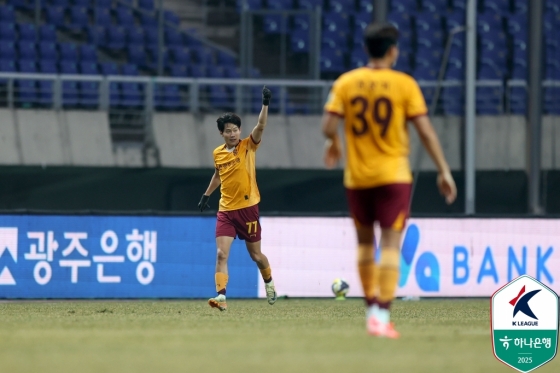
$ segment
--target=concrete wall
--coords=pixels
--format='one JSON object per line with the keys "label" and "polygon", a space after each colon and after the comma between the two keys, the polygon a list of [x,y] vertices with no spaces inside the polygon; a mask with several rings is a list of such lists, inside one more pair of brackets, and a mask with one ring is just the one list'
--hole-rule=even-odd
{"label": "concrete wall", "polygon": [[[0,109],[0,164],[17,165],[58,165],[144,167],[143,147],[133,144],[112,145],[107,114],[104,112],[89,111],[16,110]],[[224,143],[216,125],[216,114],[197,116],[180,113],[155,113],[153,119],[154,138],[159,148],[161,165],[165,167],[193,168],[202,167],[213,167],[212,150]],[[288,116],[270,115],[260,148],[257,154],[257,167],[262,168],[294,168],[298,169],[323,168],[322,159],[324,141],[320,128],[321,116]],[[526,122],[523,116],[482,116],[477,118],[476,129],[476,162],[478,170],[521,170],[525,168],[526,152]],[[452,170],[460,170],[462,166],[462,117],[435,117],[433,122]],[[560,117],[543,117],[542,164],[544,169],[560,169]],[[413,168],[419,166],[420,170],[435,170],[434,166],[426,152],[422,148],[414,128],[410,125],[411,150],[410,161]],[[256,124],[258,116],[245,114],[242,118],[242,136],[248,136]]]}

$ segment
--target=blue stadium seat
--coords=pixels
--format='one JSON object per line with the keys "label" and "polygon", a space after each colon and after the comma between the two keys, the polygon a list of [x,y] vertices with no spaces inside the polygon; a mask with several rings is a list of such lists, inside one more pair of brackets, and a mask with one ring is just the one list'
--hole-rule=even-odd
{"label": "blue stadium seat", "polygon": [[359,29],[362,34],[366,28],[371,22],[372,24],[372,15],[367,13],[356,13],[354,16],[354,25],[355,30]]}
{"label": "blue stadium seat", "polygon": [[15,41],[16,39],[15,23],[9,23],[3,22],[1,23],[0,24],[0,40]]}
{"label": "blue stadium seat", "polygon": [[[31,105],[39,103],[38,99],[37,90],[37,84],[35,80],[30,80],[26,79],[24,80],[16,80],[15,83],[18,101],[20,105],[32,104]],[[37,73],[37,68],[34,60],[19,60],[17,66],[18,64],[18,71],[25,73]]]}
{"label": "blue stadium seat", "polygon": [[300,9],[306,9],[313,10],[317,8],[318,7],[324,8],[324,4],[323,0],[299,0],[298,3]]}
{"label": "blue stadium seat", "polygon": [[445,45],[444,36],[443,31],[423,30],[417,30],[416,34],[417,36],[417,45],[418,49],[426,48],[429,49],[443,49]]}
{"label": "blue stadium seat", "polygon": [[112,107],[120,107],[121,105],[121,88],[120,83],[116,82],[110,82],[109,85],[109,106]]}
{"label": "blue stadium seat", "polygon": [[[146,68],[147,67],[155,72],[158,68],[159,58],[159,49],[156,47],[148,47],[147,50],[148,54],[150,55],[151,61],[146,64]],[[164,48],[162,59],[164,70],[169,64],[170,58],[169,54],[169,50],[165,49]]]}
{"label": "blue stadium seat", "polygon": [[81,74],[88,75],[98,75],[99,73],[98,67],[96,62],[87,61],[83,61],[79,63],[79,69]]}
{"label": "blue stadium seat", "polygon": [[64,60],[68,60],[77,61],[78,59],[78,49],[75,43],[66,42],[64,43],[59,43],[59,53],[60,59]]}
{"label": "blue stadium seat", "polygon": [[88,11],[86,7],[79,6],[75,6],[70,8],[70,17],[71,21],[68,27],[69,29],[79,31],[88,27],[89,22]]}
{"label": "blue stadium seat", "polygon": [[158,29],[153,27],[144,27],[145,43],[146,46],[157,46],[159,41],[158,34]]}
{"label": "blue stadium seat", "polygon": [[3,5],[5,6],[0,6],[0,22],[14,22],[16,19],[14,8],[10,5]]}
{"label": "blue stadium seat", "polygon": [[78,74],[78,69],[77,64],[75,60],[71,60],[67,61],[63,60],[59,62],[60,72],[62,74],[70,74],[74,75]]}
{"label": "blue stadium seat", "polygon": [[108,8],[97,6],[97,7],[94,11],[94,24],[97,25],[107,27],[113,26],[110,12],[110,8]]}
{"label": "blue stadium seat", "polygon": [[527,14],[528,12],[528,1],[526,0],[513,0],[513,9],[516,14]]}
{"label": "blue stadium seat", "polygon": [[39,61],[39,71],[43,73],[54,74],[58,74],[58,70],[56,62],[52,61]]}
{"label": "blue stadium seat", "polygon": [[431,13],[423,12],[421,13],[417,13],[415,18],[416,26],[416,30],[422,30],[426,31],[430,30],[437,31],[442,31],[442,19],[440,13]]}
{"label": "blue stadium seat", "polygon": [[225,71],[223,67],[219,66],[208,66],[207,69],[207,76],[211,78],[225,78]]}
{"label": "blue stadium seat", "polygon": [[95,46],[88,44],[84,44],[79,47],[80,51],[80,60],[83,62],[97,62],[97,51],[95,47]]}
{"label": "blue stadium seat", "polygon": [[294,31],[290,33],[290,51],[295,52],[305,53],[309,52],[309,32],[300,30],[302,31]]}
{"label": "blue stadium seat", "polygon": [[213,65],[214,63],[214,54],[212,50],[206,47],[192,47],[190,49],[196,63],[201,64]]}
{"label": "blue stadium seat", "polygon": [[411,55],[408,51],[404,50],[402,50],[399,55],[399,57],[394,68],[395,70],[403,72],[412,75]]}
{"label": "blue stadium seat", "polygon": [[408,12],[404,13],[392,12],[387,15],[387,21],[395,25],[400,31],[403,30],[411,30],[412,28],[411,18],[409,13]]}
{"label": "blue stadium seat", "polygon": [[145,66],[147,61],[146,51],[142,45],[129,45],[127,49],[128,59],[129,61],[139,65],[141,66]]}
{"label": "blue stadium seat", "polygon": [[79,105],[85,108],[94,108],[98,107],[99,103],[99,82],[80,82],[78,86],[79,86]]}
{"label": "blue stadium seat", "polygon": [[527,112],[527,92],[525,87],[511,87],[509,97],[509,112],[512,114],[525,115]]}
{"label": "blue stadium seat", "polygon": [[[16,68],[14,60],[10,58],[11,59],[4,59],[0,58],[0,71],[5,72],[15,72]],[[1,83],[5,83],[7,81],[3,79],[1,80],[0,81]]]}
{"label": "blue stadium seat", "polygon": [[148,27],[152,27],[157,28],[158,24],[158,19],[154,16],[156,15],[152,14],[140,13],[140,23],[144,28]]}
{"label": "blue stadium seat", "polygon": [[197,78],[207,77],[206,76],[206,66],[204,65],[192,65],[190,68],[192,77]]}
{"label": "blue stadium seat", "polygon": [[447,0],[423,0],[421,4],[421,8],[423,11],[435,13],[442,13],[446,11],[448,9],[449,3]]}
{"label": "blue stadium seat", "polygon": [[233,111],[233,100],[231,95],[227,88],[222,85],[211,85],[209,88],[210,98],[209,100],[211,105],[216,108],[226,111]]}
{"label": "blue stadium seat", "polygon": [[88,29],[88,39],[89,43],[90,43],[97,46],[105,46],[107,43],[107,37],[106,28],[103,26],[97,25],[99,26],[93,26]]}
{"label": "blue stadium seat", "polygon": [[459,11],[466,12],[466,8],[467,2],[469,0],[451,0],[452,6],[452,8],[455,12],[455,10]]}
{"label": "blue stadium seat", "polygon": [[417,9],[418,4],[416,0],[392,0],[391,3],[391,10],[392,12],[409,13],[415,12]]}
{"label": "blue stadium seat", "polygon": [[515,38],[517,39],[513,39],[513,49],[512,51],[513,59],[521,59],[526,61],[527,59],[527,46],[526,39],[519,39]]}
{"label": "blue stadium seat", "polygon": [[103,75],[119,75],[119,70],[118,66],[114,63],[110,62],[105,62],[107,63],[101,63],[100,65],[101,71]]}
{"label": "blue stadium seat", "polygon": [[[361,67],[366,66],[368,62],[368,58],[366,54],[363,50],[357,49],[359,50],[354,50],[351,54],[350,58],[350,62],[351,68],[357,68]],[[402,57],[403,56],[399,57],[399,62]]]}
{"label": "blue stadium seat", "polygon": [[217,64],[224,66],[234,66],[234,68],[237,64],[236,58],[232,55],[221,51],[217,51],[216,56],[216,60]]}
{"label": "blue stadium seat", "polygon": [[33,9],[34,8],[33,4],[30,3],[29,0],[11,0],[10,2],[15,9],[20,10],[24,10],[24,11]]}
{"label": "blue stadium seat", "polygon": [[188,33],[183,33],[183,44],[184,46],[193,47],[198,47],[203,46],[203,43],[196,37],[195,36]]}
{"label": "blue stadium seat", "polygon": [[283,18],[281,15],[273,14],[271,15],[267,15],[263,16],[263,29],[265,33],[272,34],[285,33],[287,28],[288,19],[286,17],[284,20],[284,27],[282,27]]}
{"label": "blue stadium seat", "polygon": [[465,27],[466,25],[466,17],[464,12],[460,12],[456,11],[448,14],[445,20],[446,25],[446,29],[450,31],[451,30],[458,27]]}
{"label": "blue stadium seat", "polygon": [[476,108],[477,114],[482,115],[498,115],[503,113],[503,105],[502,101],[503,97],[503,91],[502,87],[476,87]]}
{"label": "blue stadium seat", "polygon": [[144,97],[141,85],[138,83],[124,82],[120,84],[121,86],[121,98],[120,105],[127,108],[141,108],[144,104]]}
{"label": "blue stadium seat", "polygon": [[50,6],[61,7],[65,8],[66,7],[70,6],[70,0],[50,0],[49,4]]}
{"label": "blue stadium seat", "polygon": [[498,13],[505,14],[510,13],[511,10],[510,5],[510,1],[508,0],[484,0],[483,4],[482,2],[482,7],[483,11],[495,12]]}
{"label": "blue stadium seat", "polygon": [[158,110],[174,110],[186,108],[186,106],[181,101],[180,90],[178,85],[174,84],[166,84],[164,85],[159,85],[156,87],[155,100],[155,105]]}
{"label": "blue stadium seat", "polygon": [[55,61],[58,59],[57,55],[56,44],[52,42],[40,42],[39,45],[39,51],[40,59],[43,60]]}
{"label": "blue stadium seat", "polygon": [[189,49],[182,47],[174,47],[169,49],[170,56],[172,60],[175,64],[179,64],[188,65],[191,63],[191,57],[189,51]]}
{"label": "blue stadium seat", "polygon": [[131,64],[126,64],[122,65],[122,75],[133,76],[138,76],[139,74],[137,65]]}
{"label": "blue stadium seat", "polygon": [[345,70],[344,59],[343,53],[341,51],[333,50],[322,50],[320,60],[320,67],[322,72],[329,73],[341,73]]}
{"label": "blue stadium seat", "polygon": [[302,14],[297,14],[299,15],[294,15],[292,18],[292,29],[295,30],[301,30],[305,31],[309,30],[310,23],[310,19],[308,15]]}
{"label": "blue stadium seat", "polygon": [[434,81],[437,80],[438,71],[438,67],[431,63],[427,60],[419,58],[416,58],[416,65],[413,71],[413,75],[415,79],[420,80]]}
{"label": "blue stadium seat", "polygon": [[545,114],[558,115],[560,114],[560,88],[556,87],[546,87],[544,90],[544,103],[543,107]]}
{"label": "blue stadium seat", "polygon": [[135,25],[135,22],[133,14],[131,9],[121,6],[116,9],[115,10],[115,14],[117,22],[119,26],[131,27]]}
{"label": "blue stadium seat", "polygon": [[545,61],[544,78],[546,80],[560,80],[560,65],[557,61],[553,60],[547,60],[549,61]]}
{"label": "blue stadium seat", "polygon": [[165,32],[165,41],[166,45],[170,47],[177,46],[181,46],[182,44],[182,38],[179,32],[176,30],[172,28],[166,27]]}
{"label": "blue stadium seat", "polygon": [[291,0],[276,0],[272,1],[268,1],[268,9],[283,10],[291,10],[293,7],[293,1]]}
{"label": "blue stadium seat", "polygon": [[19,36],[19,41],[21,41],[36,42],[37,38],[37,34],[35,25],[31,23],[19,23],[18,25],[17,23],[17,28]]}
{"label": "blue stadium seat", "polygon": [[363,13],[370,14],[370,17],[372,17],[373,11],[373,5],[372,1],[368,0],[358,0],[358,11],[363,14]]}
{"label": "blue stadium seat", "polygon": [[545,9],[545,13],[552,14],[560,14],[560,5],[557,1],[553,0],[546,0],[544,5]]}
{"label": "blue stadium seat", "polygon": [[144,45],[145,38],[144,31],[141,27],[131,27],[129,28],[128,29],[127,40],[127,44],[132,45]]}
{"label": "blue stadium seat", "polygon": [[16,58],[16,51],[14,43],[12,41],[4,40],[0,40],[0,59],[5,60],[15,60]]}
{"label": "blue stadium seat", "polygon": [[57,41],[56,28],[52,25],[41,25],[39,31],[39,38],[41,42],[53,42],[53,43]]}
{"label": "blue stadium seat", "polygon": [[325,13],[323,17],[323,27],[325,32],[327,30],[332,32],[336,31],[349,32],[350,28],[349,20],[347,14],[331,13]]}
{"label": "blue stadium seat", "polygon": [[185,77],[189,76],[189,67],[184,64],[172,64],[170,67],[170,75],[174,77]]}
{"label": "blue stadium seat", "polygon": [[120,27],[112,26],[107,28],[107,35],[111,35],[107,39],[106,45],[108,49],[115,51],[125,48],[126,36],[125,27]]}
{"label": "blue stadium seat", "polygon": [[261,0],[236,0],[236,7],[238,11],[242,11],[244,6],[245,7],[249,10],[258,10],[262,8],[262,4]]}
{"label": "blue stadium seat", "polygon": [[493,33],[497,31],[502,31],[502,17],[499,13],[487,12],[478,15],[477,20],[477,29],[478,33],[483,34],[489,34]]}
{"label": "blue stadium seat", "polygon": [[240,73],[239,68],[232,66],[226,66],[224,67],[226,74],[226,75],[228,78],[235,79],[241,78],[241,74]]}
{"label": "blue stadium seat", "polygon": [[149,11],[153,11],[154,9],[154,0],[138,0],[138,7],[141,9]]}
{"label": "blue stadium seat", "polygon": [[516,58],[514,58],[512,66],[511,79],[526,80],[528,71],[526,59]]}
{"label": "blue stadium seat", "polygon": [[494,59],[488,58],[481,58],[481,60],[478,72],[478,79],[483,80],[500,80],[504,79],[504,68],[495,62]]}
{"label": "blue stadium seat", "polygon": [[463,87],[446,87],[442,89],[441,95],[443,106],[443,110],[445,114],[450,115],[464,115],[464,92]]}
{"label": "blue stadium seat", "polygon": [[415,57],[417,59],[421,59],[427,61],[439,69],[441,65],[443,58],[443,50],[440,48],[432,48],[430,49],[426,48],[422,48],[417,50]]}
{"label": "blue stadium seat", "polygon": [[79,93],[78,82],[74,81],[62,81],[62,103],[63,107],[75,107],[79,105]]}
{"label": "blue stadium seat", "polygon": [[332,32],[327,30],[323,31],[321,40],[322,44],[325,49],[337,49],[344,48],[348,45],[347,40],[347,34],[340,31],[336,31]]}
{"label": "blue stadium seat", "polygon": [[49,7],[45,8],[46,20],[50,25],[59,26],[64,26],[65,22],[65,15],[64,8],[62,7],[58,7],[52,6],[54,7]]}
{"label": "blue stadium seat", "polygon": [[355,3],[354,0],[329,0],[329,11],[335,13],[348,13],[353,11],[355,7]]}
{"label": "blue stadium seat", "polygon": [[511,14],[507,19],[507,30],[509,34],[514,35],[523,34],[527,34],[528,27],[528,23],[527,16],[522,14]]}
{"label": "blue stadium seat", "polygon": [[166,24],[171,24],[177,27],[180,25],[180,19],[178,15],[174,12],[169,10],[164,10],[164,20]]}
{"label": "blue stadium seat", "polygon": [[19,53],[19,59],[24,59],[35,60],[37,57],[37,53],[36,46],[34,42],[28,42],[22,41],[24,42],[19,42],[18,41],[17,46]]}
{"label": "blue stadium seat", "polygon": [[85,7],[88,8],[92,7],[92,0],[74,0],[73,2],[75,6]]}

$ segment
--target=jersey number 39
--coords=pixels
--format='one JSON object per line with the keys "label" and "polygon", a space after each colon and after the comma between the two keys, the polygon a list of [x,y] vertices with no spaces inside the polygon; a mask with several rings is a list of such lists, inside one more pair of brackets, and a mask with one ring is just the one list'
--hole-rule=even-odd
{"label": "jersey number 39", "polygon": [[351,100],[352,106],[357,109],[356,112],[356,117],[360,122],[359,126],[354,125],[352,128],[354,135],[361,136],[367,133],[369,129],[368,119],[366,117],[367,112],[372,109],[373,122],[380,126],[381,126],[381,137],[384,137],[390,125],[393,112],[393,106],[391,100],[386,97],[378,97],[373,103],[373,107],[370,109],[368,100],[362,96],[357,96]]}

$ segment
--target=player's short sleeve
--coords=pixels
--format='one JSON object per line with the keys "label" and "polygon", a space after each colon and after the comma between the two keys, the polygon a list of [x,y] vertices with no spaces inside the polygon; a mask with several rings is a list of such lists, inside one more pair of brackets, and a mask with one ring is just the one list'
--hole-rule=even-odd
{"label": "player's short sleeve", "polygon": [[411,119],[428,114],[428,110],[425,101],[424,97],[418,84],[414,79],[410,78],[410,79],[407,83],[406,91],[408,92],[408,95],[405,106],[405,110],[406,118],[410,120]]}
{"label": "player's short sleeve", "polygon": [[339,116],[344,118],[344,112],[343,91],[341,87],[342,85],[340,79],[337,79],[333,85],[330,92],[326,103],[324,107],[325,112]]}
{"label": "player's short sleeve", "polygon": [[245,145],[249,150],[256,151],[259,147],[262,141],[262,138],[258,143],[254,141],[254,140],[251,133],[249,136],[249,137],[244,140],[246,143]]}

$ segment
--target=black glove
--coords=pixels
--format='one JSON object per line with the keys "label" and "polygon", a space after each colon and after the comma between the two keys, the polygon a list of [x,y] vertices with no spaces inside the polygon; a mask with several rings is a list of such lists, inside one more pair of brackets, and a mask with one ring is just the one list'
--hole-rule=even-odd
{"label": "black glove", "polygon": [[268,106],[270,102],[271,96],[272,96],[271,93],[270,89],[269,89],[265,86],[263,86],[262,95],[262,101],[263,105]]}
{"label": "black glove", "polygon": [[211,208],[210,207],[208,204],[209,199],[210,197],[206,195],[203,194],[200,201],[198,205],[199,210],[202,212],[207,208]]}

